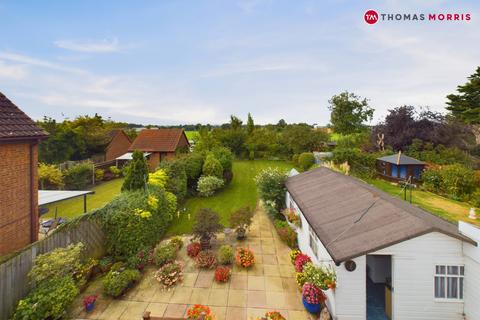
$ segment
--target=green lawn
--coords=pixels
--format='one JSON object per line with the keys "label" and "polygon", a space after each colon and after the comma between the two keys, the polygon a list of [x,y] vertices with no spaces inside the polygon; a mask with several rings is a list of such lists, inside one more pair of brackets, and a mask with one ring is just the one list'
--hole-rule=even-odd
{"label": "green lawn", "polygon": [[233,166],[233,179],[229,186],[214,196],[207,198],[194,197],[187,200],[184,207],[180,208],[181,213],[179,218],[174,219],[173,223],[168,230],[168,235],[177,234],[182,234],[191,232],[194,216],[197,210],[201,208],[211,208],[220,214],[222,224],[228,226],[230,214],[237,209],[248,205],[254,207],[258,201],[258,196],[254,180],[254,178],[259,171],[268,167],[279,167],[285,169],[286,171],[291,169],[293,165],[289,163],[278,161],[257,160],[255,161],[234,161]]}
{"label": "green lawn", "polygon": [[198,131],[185,131],[185,135],[186,134],[188,140],[192,140],[194,137],[198,136]]}
{"label": "green lawn", "polygon": [[[433,193],[417,189],[414,189],[412,195],[412,203],[438,216],[450,221],[455,222],[461,220],[480,226],[480,218],[473,220],[468,218],[469,211],[471,206],[467,203],[456,201],[437,195]],[[392,195],[403,199],[402,189],[398,186],[386,181],[379,179],[373,179],[366,182]],[[409,194],[407,194],[407,200],[409,200]],[[477,214],[480,213],[477,208]]]}
{"label": "green lawn", "polygon": [[[99,185],[92,188],[95,193],[87,196],[87,211],[89,211],[102,207],[117,195],[120,193],[123,180],[123,178],[119,179],[104,182]],[[66,217],[71,218],[83,214],[83,197],[79,197],[51,204],[46,206],[49,210],[48,214],[41,217],[44,218],[49,218],[54,217],[56,207],[58,211],[58,217]]]}

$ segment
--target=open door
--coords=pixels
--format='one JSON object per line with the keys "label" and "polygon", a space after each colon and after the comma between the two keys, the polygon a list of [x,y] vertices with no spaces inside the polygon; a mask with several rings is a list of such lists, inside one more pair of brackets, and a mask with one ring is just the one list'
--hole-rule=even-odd
{"label": "open door", "polygon": [[393,307],[393,297],[392,274],[392,255],[367,255],[366,282],[367,304],[367,320],[390,320],[394,317],[392,313]]}

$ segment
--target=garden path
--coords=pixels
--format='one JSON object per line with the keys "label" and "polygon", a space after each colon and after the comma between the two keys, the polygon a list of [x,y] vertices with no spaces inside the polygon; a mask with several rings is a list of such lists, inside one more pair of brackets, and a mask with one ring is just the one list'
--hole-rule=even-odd
{"label": "garden path", "polygon": [[[280,239],[274,229],[273,225],[262,208],[258,208],[254,216],[254,219],[246,240],[241,242],[231,239],[227,239],[221,234],[213,244],[215,249],[228,242],[234,246],[247,246],[255,253],[256,263],[249,271],[233,266],[232,277],[228,283],[222,284],[214,282],[214,270],[200,270],[195,267],[193,260],[187,256],[185,246],[180,250],[179,259],[185,262],[183,282],[169,291],[164,291],[153,277],[154,268],[145,271],[141,281],[132,289],[119,299],[112,299],[102,296],[101,280],[94,281],[84,293],[74,303],[72,317],[78,319],[140,319],[144,311],[150,311],[152,316],[184,317],[187,309],[194,304],[201,304],[210,306],[217,320],[230,320],[253,319],[262,316],[268,311],[278,311],[289,320],[303,320],[310,319],[309,314],[305,311],[301,301],[301,296],[295,281],[295,273],[289,257],[290,250]],[[88,294],[100,294],[94,310],[89,315],[82,310],[82,297]],[[186,244],[189,239],[184,238]]]}

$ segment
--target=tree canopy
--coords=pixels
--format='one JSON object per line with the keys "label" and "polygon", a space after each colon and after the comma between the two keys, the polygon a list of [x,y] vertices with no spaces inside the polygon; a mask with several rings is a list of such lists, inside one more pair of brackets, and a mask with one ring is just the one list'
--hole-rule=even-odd
{"label": "tree canopy", "polygon": [[468,82],[457,87],[458,94],[451,94],[447,96],[448,102],[447,110],[451,111],[452,115],[459,120],[468,124],[473,124],[480,125],[480,66],[477,68],[475,73],[468,77]]}
{"label": "tree canopy", "polygon": [[330,121],[334,130],[336,133],[347,134],[359,132],[364,128],[364,122],[369,121],[372,119],[374,111],[368,104],[367,100],[347,91],[346,91],[336,95],[335,95],[329,100],[331,115]]}

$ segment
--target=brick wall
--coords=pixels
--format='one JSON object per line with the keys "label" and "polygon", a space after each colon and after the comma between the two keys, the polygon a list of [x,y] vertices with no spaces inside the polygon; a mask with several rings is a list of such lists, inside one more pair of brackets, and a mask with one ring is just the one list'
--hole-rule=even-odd
{"label": "brick wall", "polygon": [[[19,249],[31,242],[31,230],[30,173],[30,146],[27,142],[17,144],[0,144],[0,255]],[[37,220],[34,224],[35,232],[35,240],[38,235],[38,210],[37,205],[38,201],[37,176],[37,145],[33,149],[34,169],[34,182],[33,187],[35,216]]]}
{"label": "brick wall", "polygon": [[116,134],[108,146],[106,150],[105,161],[113,160],[122,155],[128,152],[128,150],[131,144],[130,140],[127,137],[124,133],[120,132]]}

